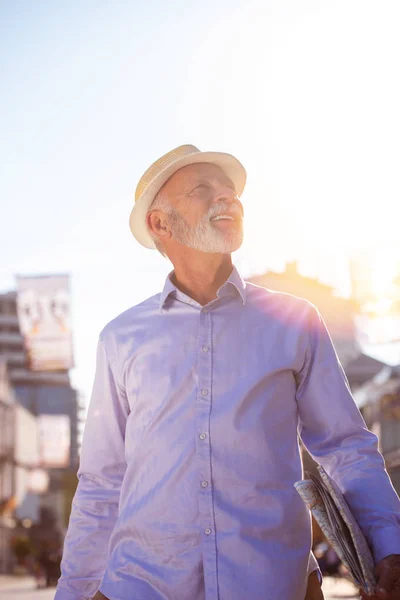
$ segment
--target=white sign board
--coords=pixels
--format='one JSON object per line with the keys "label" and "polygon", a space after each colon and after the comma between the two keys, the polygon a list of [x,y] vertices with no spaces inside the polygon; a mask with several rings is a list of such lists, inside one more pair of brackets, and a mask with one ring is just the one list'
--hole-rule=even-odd
{"label": "white sign board", "polygon": [[52,276],[32,277],[17,277],[17,305],[20,329],[24,338],[30,369],[34,371],[65,370],[72,368],[73,364],[70,307],[69,277],[65,275],[56,275]]}
{"label": "white sign board", "polygon": [[37,418],[38,422],[39,440],[39,463],[41,467],[64,468],[69,466],[70,458],[70,418],[66,415],[39,415]]}

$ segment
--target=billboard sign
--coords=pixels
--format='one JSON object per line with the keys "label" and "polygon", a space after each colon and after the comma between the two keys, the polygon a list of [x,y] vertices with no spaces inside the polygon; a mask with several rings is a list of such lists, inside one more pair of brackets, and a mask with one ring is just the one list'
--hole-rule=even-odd
{"label": "billboard sign", "polygon": [[67,370],[73,366],[72,344],[69,279],[68,275],[51,275],[53,276],[30,277],[17,277],[17,306],[20,329],[24,338],[30,370],[36,371]]}
{"label": "billboard sign", "polygon": [[70,460],[70,444],[71,440],[70,431],[70,418],[66,415],[50,415],[44,414],[37,417],[38,422],[39,452],[39,463],[42,468],[64,468],[69,466]]}

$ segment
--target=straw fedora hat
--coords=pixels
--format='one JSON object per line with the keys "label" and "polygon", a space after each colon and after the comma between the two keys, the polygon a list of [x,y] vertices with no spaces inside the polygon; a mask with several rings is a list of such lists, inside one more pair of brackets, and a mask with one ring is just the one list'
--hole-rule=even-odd
{"label": "straw fedora hat", "polygon": [[193,145],[182,145],[166,154],[153,163],[145,172],[138,183],[135,194],[135,203],[130,215],[129,225],[132,233],[139,243],[148,248],[155,249],[155,244],[149,232],[146,222],[146,216],[153,200],[161,188],[176,171],[185,166],[196,163],[212,163],[221,168],[234,184],[238,197],[242,194],[246,180],[246,172],[243,166],[236,158],[229,154],[216,152],[202,152]]}

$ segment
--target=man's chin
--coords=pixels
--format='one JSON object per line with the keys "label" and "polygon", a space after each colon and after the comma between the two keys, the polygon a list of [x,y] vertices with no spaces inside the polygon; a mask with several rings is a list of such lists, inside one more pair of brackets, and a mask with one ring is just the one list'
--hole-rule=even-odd
{"label": "man's chin", "polygon": [[240,248],[243,242],[243,235],[236,232],[234,235],[226,233],[217,237],[215,235],[211,236],[202,236],[202,239],[194,238],[191,236],[184,236],[186,237],[175,235],[175,240],[187,247],[209,254],[230,254]]}
{"label": "man's chin", "polygon": [[231,254],[236,251],[240,248],[242,244],[242,240],[237,240],[239,241],[217,245],[211,247],[206,245],[203,250],[205,253],[212,254],[220,254],[227,255]]}

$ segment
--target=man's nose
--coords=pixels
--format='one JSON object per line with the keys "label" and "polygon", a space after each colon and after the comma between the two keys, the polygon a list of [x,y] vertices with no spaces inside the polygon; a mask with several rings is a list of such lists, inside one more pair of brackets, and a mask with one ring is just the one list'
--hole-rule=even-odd
{"label": "man's nose", "polygon": [[232,188],[226,187],[221,187],[217,192],[214,199],[214,202],[217,202],[224,201],[228,203],[232,203],[236,200],[237,200],[236,192]]}
{"label": "man's nose", "polygon": [[224,202],[229,205],[237,205],[241,213],[242,217],[244,216],[244,211],[243,206],[236,193],[232,188],[226,188],[220,191],[216,196],[214,200],[214,203]]}

